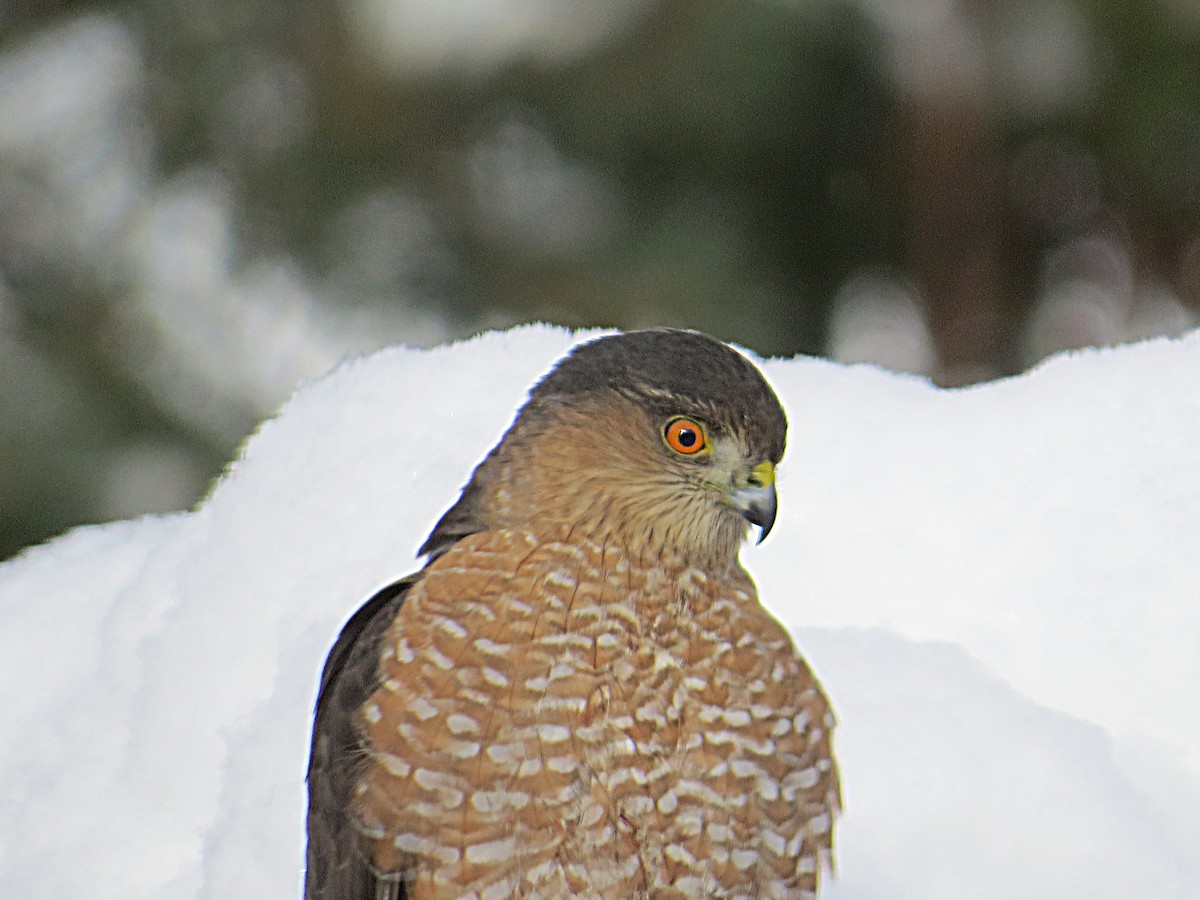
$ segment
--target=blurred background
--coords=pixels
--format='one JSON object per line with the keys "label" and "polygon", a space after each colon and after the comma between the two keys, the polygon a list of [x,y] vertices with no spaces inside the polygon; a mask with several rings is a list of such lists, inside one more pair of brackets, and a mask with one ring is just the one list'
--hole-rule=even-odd
{"label": "blurred background", "polygon": [[0,559],[75,524],[185,507],[198,500],[254,425],[278,407],[300,380],[391,342],[426,345],[535,318],[572,326],[671,324],[699,328],[770,355],[819,354],[922,374],[950,387],[1011,374],[1058,350],[1182,332],[1200,321],[1200,2],[1192,0],[294,0],[10,0],[0,4]]}

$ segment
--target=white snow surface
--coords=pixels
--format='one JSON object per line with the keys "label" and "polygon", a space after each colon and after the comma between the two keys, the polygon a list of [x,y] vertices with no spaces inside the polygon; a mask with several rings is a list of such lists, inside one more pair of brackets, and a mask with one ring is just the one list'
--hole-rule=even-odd
{"label": "white snow surface", "polygon": [[[1200,332],[1185,337],[1053,358],[1026,376],[948,392],[915,378],[806,358],[763,364],[790,414],[790,446],[780,471],[781,517],[767,542],[742,553],[765,601],[790,627],[836,704],[845,807],[837,832],[837,869],[822,896],[839,899],[1200,898],[1200,558]],[[427,351],[396,347],[345,365],[300,389],[251,439],[207,500],[195,511],[79,529],[0,565],[0,898],[299,898],[302,884],[306,761],[313,700],[323,660],[342,623],[373,590],[415,569],[414,550],[507,424],[530,384],[581,335],[535,325]]]}

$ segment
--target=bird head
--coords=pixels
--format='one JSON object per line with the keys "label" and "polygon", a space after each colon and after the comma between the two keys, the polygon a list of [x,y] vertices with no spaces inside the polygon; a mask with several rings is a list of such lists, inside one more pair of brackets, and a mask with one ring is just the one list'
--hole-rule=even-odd
{"label": "bird head", "polygon": [[534,531],[571,528],[640,553],[657,553],[712,567],[732,564],[751,525],[760,528],[759,541],[771,530],[776,514],[775,468],[784,452],[787,421],[778,400],[755,365],[728,345],[698,332],[660,329],[609,335],[573,348],[534,388],[506,435],[476,470],[457,504],[443,517],[420,552],[436,556],[466,534],[497,528],[522,528]]}

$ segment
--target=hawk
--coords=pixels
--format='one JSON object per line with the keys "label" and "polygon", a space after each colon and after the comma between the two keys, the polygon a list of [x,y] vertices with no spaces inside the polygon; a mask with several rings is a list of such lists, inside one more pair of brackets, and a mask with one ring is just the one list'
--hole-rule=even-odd
{"label": "hawk", "polygon": [[480,464],[418,552],[429,557],[423,569],[379,591],[349,619],[326,661],[317,702],[309,772],[306,900],[430,900],[434,898],[813,898],[830,853],[840,786],[830,744],[833,719],[824,691],[780,624],[764,609],[737,555],[751,525],[770,532],[776,513],[775,468],[785,448],[786,416],[757,367],[731,347],[697,332],[664,329],[615,334],[577,346],[535,386],[504,437]]}

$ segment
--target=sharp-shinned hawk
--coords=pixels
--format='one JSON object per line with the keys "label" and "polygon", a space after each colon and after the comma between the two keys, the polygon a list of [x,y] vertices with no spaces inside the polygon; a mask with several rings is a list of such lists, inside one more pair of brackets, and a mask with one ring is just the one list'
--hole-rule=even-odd
{"label": "sharp-shinned hawk", "polygon": [[349,620],[326,661],[316,713],[309,771],[306,900],[431,900],[435,898],[811,898],[829,856],[840,791],[829,739],[834,720],[821,687],[779,623],[763,608],[737,554],[751,524],[769,532],[776,514],[775,467],[784,451],[786,418],[776,397],[752,362],[721,342],[692,331],[654,330],[605,337],[578,346],[535,386],[505,436],[483,461],[423,545],[425,568],[377,593]]}

